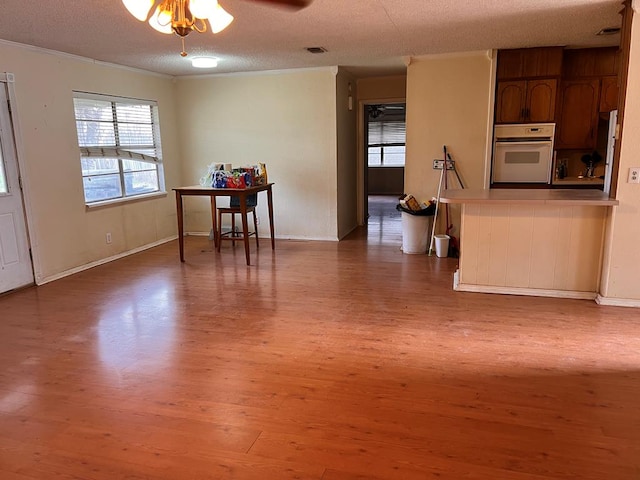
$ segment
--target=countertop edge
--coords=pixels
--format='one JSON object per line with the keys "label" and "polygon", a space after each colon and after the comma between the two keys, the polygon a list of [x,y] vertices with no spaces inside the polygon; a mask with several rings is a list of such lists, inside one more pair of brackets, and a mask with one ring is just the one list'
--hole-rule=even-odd
{"label": "countertop edge", "polygon": [[494,189],[490,190],[445,190],[441,195],[440,202],[454,204],[530,204],[557,206],[595,206],[606,207],[619,205],[619,200],[607,197],[602,191],[592,191],[565,189],[551,189],[547,190],[539,189]]}

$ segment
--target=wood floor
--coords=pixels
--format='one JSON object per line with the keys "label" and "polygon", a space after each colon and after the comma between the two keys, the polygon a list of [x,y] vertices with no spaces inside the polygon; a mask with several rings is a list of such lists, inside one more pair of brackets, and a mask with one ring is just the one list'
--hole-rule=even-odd
{"label": "wood floor", "polygon": [[187,237],[184,265],[179,262],[176,241],[48,284],[0,297],[0,480],[109,479],[241,479],[378,480],[389,479],[638,480],[640,476],[640,310],[600,306],[590,301],[518,297],[453,292],[451,286],[456,259],[401,254],[398,243],[360,229],[342,243],[277,241],[276,250],[252,248],[252,266],[246,267],[243,248],[225,245],[218,255],[206,237]]}

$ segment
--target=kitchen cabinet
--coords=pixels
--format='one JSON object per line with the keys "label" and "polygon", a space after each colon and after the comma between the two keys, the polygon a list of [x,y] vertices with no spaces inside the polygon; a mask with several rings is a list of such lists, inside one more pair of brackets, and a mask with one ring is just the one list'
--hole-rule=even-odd
{"label": "kitchen cabinet", "polygon": [[536,79],[529,80],[499,81],[497,89],[496,114],[496,124],[513,123],[535,123],[554,122],[557,84],[557,79]]}
{"label": "kitchen cabinet", "polygon": [[617,103],[619,90],[618,85],[618,77],[613,75],[602,77],[600,91],[600,102],[599,111],[602,113],[611,111],[617,109]]}
{"label": "kitchen cabinet", "polygon": [[537,47],[535,48],[501,50],[498,52],[497,75],[497,80],[516,79],[523,79],[541,77],[558,77],[562,74],[563,47]]}
{"label": "kitchen cabinet", "polygon": [[618,47],[602,47],[598,48],[568,49],[564,52],[562,74],[563,78],[594,77],[612,76],[617,75],[619,68],[619,51]]}
{"label": "kitchen cabinet", "polygon": [[594,149],[596,145],[600,103],[599,104],[600,84],[600,78],[583,78],[585,79],[561,81],[559,92],[559,112],[557,120],[555,147],[559,149]]}

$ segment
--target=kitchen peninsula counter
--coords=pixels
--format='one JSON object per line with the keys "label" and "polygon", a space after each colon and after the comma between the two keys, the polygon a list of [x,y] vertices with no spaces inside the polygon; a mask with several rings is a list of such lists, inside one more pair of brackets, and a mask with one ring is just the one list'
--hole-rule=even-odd
{"label": "kitchen peninsula counter", "polygon": [[589,299],[595,299],[599,291],[606,223],[610,208],[618,205],[618,201],[599,190],[547,189],[492,189],[488,190],[446,190],[441,196],[441,203],[461,204],[460,253],[459,267],[454,280],[454,289],[461,291]]}
{"label": "kitchen peninsula counter", "polygon": [[441,197],[441,203],[480,204],[498,204],[502,203],[515,204],[569,206],[611,206],[618,205],[618,201],[610,198],[607,194],[599,190],[563,189],[503,189],[469,190],[463,189],[459,190],[445,190]]}

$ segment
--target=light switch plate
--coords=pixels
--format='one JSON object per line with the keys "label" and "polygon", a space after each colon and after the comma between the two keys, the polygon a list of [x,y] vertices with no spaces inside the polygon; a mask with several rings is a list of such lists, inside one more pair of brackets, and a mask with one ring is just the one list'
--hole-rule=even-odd
{"label": "light switch plate", "polygon": [[[444,160],[440,160],[434,159],[433,162],[433,169],[438,170],[442,170],[444,165]],[[454,170],[455,161],[450,159],[447,163],[447,170]]]}
{"label": "light switch plate", "polygon": [[628,178],[627,182],[630,183],[640,184],[640,167],[631,167],[629,170]]}

